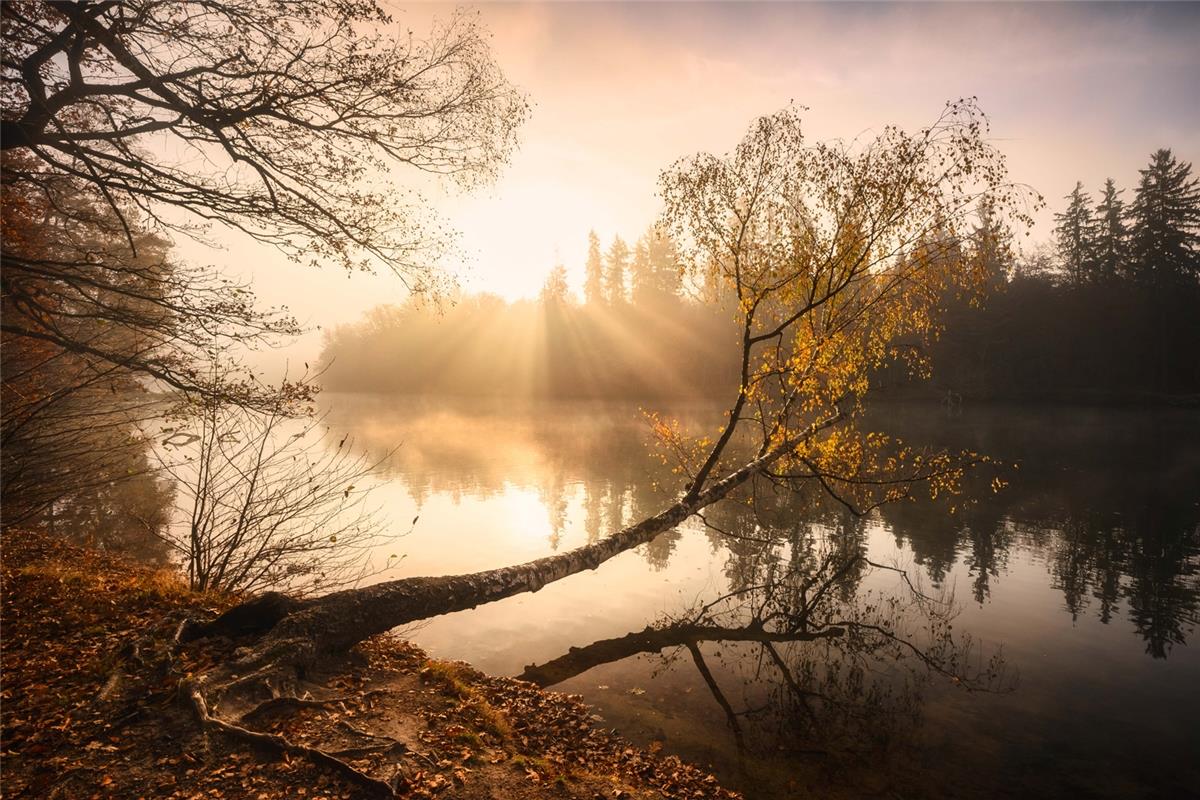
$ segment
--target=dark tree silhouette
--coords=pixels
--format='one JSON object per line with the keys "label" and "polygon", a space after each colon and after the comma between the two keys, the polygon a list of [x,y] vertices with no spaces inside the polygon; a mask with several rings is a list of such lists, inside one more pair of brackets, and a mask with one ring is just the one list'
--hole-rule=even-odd
{"label": "dark tree silhouette", "polygon": [[1106,180],[1101,198],[1095,209],[1095,222],[1096,228],[1093,251],[1097,276],[1101,281],[1111,282],[1118,277],[1126,270],[1128,255],[1128,234],[1125,217],[1125,206],[1119,196],[1123,191],[1117,189],[1114,180],[1110,178]]}
{"label": "dark tree silhouette", "polygon": [[1095,269],[1095,222],[1093,218],[1090,198],[1083,190],[1083,184],[1078,181],[1071,193],[1065,197],[1069,202],[1064,212],[1055,214],[1056,227],[1055,231],[1059,258],[1069,280],[1073,285],[1080,286],[1093,281]]}
{"label": "dark tree silhouette", "polygon": [[174,480],[183,524],[162,536],[184,567],[191,587],[199,591],[253,592],[270,590],[313,595],[354,584],[371,571],[369,552],[384,542],[382,519],[366,502],[376,464],[357,452],[348,437],[333,445],[321,415],[291,426],[288,405],[259,411],[217,401],[205,401],[188,408],[156,454],[164,473]]}
{"label": "dark tree silhouette", "polygon": [[[381,33],[391,19],[375,2],[262,3],[255,0],[184,3],[143,0],[136,2],[10,2],[4,8],[2,149],[28,151],[34,159],[5,165],[4,181],[48,190],[48,176],[69,175],[104,199],[122,221],[135,209],[161,226],[181,230],[190,220],[228,225],[307,263],[339,263],[349,268],[388,267],[417,288],[436,278],[427,261],[446,243],[418,198],[403,201],[394,187],[374,188],[386,171],[396,166],[449,176],[465,185],[490,178],[512,149],[516,130],[526,115],[526,100],[507,83],[491,59],[484,37],[470,16],[458,13],[424,40]],[[149,134],[159,137],[154,148],[144,146]]]}
{"label": "dark tree silhouette", "polygon": [[1131,233],[1130,256],[1133,273],[1138,281],[1149,286],[1167,286],[1200,282],[1200,179],[1193,177],[1191,163],[1180,163],[1168,149],[1160,149],[1153,154],[1147,168],[1140,170],[1141,178],[1129,210]]}

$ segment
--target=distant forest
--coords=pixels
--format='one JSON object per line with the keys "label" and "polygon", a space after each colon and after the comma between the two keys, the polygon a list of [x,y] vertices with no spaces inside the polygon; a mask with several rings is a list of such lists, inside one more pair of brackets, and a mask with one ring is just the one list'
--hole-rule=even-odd
{"label": "distant forest", "polygon": [[[885,368],[876,377],[887,395],[909,399],[1095,402],[1099,403],[1200,402],[1200,181],[1166,149],[1152,155],[1129,202],[1110,178],[1094,201],[1078,182],[1056,214],[1053,241],[1017,257],[1009,246],[996,246],[987,215],[965,248],[985,248],[995,290],[981,303],[947,295],[944,333],[932,347],[933,378],[912,380],[905,369]],[[493,295],[464,296],[448,309],[433,309],[417,303],[378,306],[360,321],[328,331],[321,359],[327,390],[408,394],[645,399],[726,397],[736,386],[739,354],[733,300],[713,276],[684,276],[673,242],[652,228],[631,247],[619,235],[604,249],[596,233],[590,233],[582,303],[570,293],[563,265],[550,271],[539,299],[508,303]]]}

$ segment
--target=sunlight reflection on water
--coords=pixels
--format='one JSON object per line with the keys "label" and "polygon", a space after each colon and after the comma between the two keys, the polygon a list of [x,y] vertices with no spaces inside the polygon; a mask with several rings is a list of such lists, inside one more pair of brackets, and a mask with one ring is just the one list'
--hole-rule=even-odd
{"label": "sunlight reflection on water", "polygon": [[[887,412],[888,425],[942,445],[967,447],[1021,463],[1009,489],[955,518],[918,503],[877,513],[854,529],[872,560],[907,566],[924,587],[953,592],[962,612],[953,624],[979,642],[980,653],[1001,647],[1017,681],[1014,692],[973,695],[933,681],[904,713],[921,718],[866,757],[831,756],[820,742],[779,741],[779,755],[739,757],[723,714],[689,659],[642,655],[600,665],[554,688],[582,694],[621,733],[715,767],[725,781],[759,797],[785,797],[808,789],[827,795],[919,789],[924,796],[1119,796],[1136,786],[1180,796],[1200,785],[1194,754],[1200,701],[1200,656],[1188,643],[1200,609],[1200,427],[1194,415],[1165,413],[980,411],[952,419],[936,408]],[[648,456],[645,425],[632,405],[564,404],[522,407],[331,395],[329,424],[354,434],[357,444],[380,454],[399,444],[376,498],[401,523],[420,516],[411,534],[387,547],[408,557],[383,578],[476,571],[524,561],[581,545],[660,509],[669,498],[651,484],[671,478]],[[435,656],[465,660],[493,674],[512,675],[602,638],[621,637],[727,590],[739,558],[721,537],[694,522],[588,572],[522,596],[421,623],[410,635]],[[704,644],[715,678],[744,711],[773,703],[752,647]],[[871,573],[853,591],[897,592],[895,573]],[[691,407],[680,416],[705,427],[720,416],[716,408]],[[795,522],[817,527],[821,518],[798,509]]]}

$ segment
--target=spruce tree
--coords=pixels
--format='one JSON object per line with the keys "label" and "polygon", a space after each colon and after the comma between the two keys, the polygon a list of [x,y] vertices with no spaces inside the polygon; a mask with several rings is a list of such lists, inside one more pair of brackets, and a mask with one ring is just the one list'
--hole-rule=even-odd
{"label": "spruce tree", "polygon": [[604,270],[599,239],[596,233],[593,229],[588,235],[588,253],[585,268],[585,284],[584,288],[585,302],[590,305],[602,304],[604,300],[603,273]]}
{"label": "spruce tree", "polygon": [[1003,286],[1014,268],[1011,243],[1011,234],[996,213],[995,205],[989,198],[980,203],[978,211],[978,222],[974,228],[971,239],[972,249],[987,286],[993,289]]}
{"label": "spruce tree", "polygon": [[1101,199],[1095,209],[1096,231],[1094,243],[1094,252],[1095,266],[1098,278],[1103,281],[1111,281],[1128,273],[1128,233],[1125,222],[1125,205],[1119,196],[1124,191],[1116,189],[1114,179],[1108,178],[1105,183]]}
{"label": "spruce tree", "polygon": [[1160,149],[1153,154],[1149,166],[1140,171],[1141,177],[1134,201],[1130,206],[1131,248],[1130,256],[1135,278],[1144,285],[1163,286],[1181,283],[1194,283],[1200,279],[1200,180],[1191,177],[1191,163],[1179,163],[1169,149]]}
{"label": "spruce tree", "polygon": [[639,240],[634,250],[632,269],[633,299],[635,304],[646,305],[662,304],[672,298],[677,298],[681,285],[679,255],[670,237],[652,225]]}
{"label": "spruce tree", "polygon": [[608,250],[605,277],[605,291],[608,301],[614,305],[624,303],[627,297],[625,277],[630,257],[630,249],[620,236],[616,236]]}
{"label": "spruce tree", "polygon": [[653,269],[649,255],[649,246],[647,236],[643,236],[637,242],[634,249],[631,271],[632,287],[632,299],[635,305],[646,305],[652,297],[655,289]]}
{"label": "spruce tree", "polygon": [[1082,182],[1077,182],[1075,188],[1065,197],[1070,202],[1064,212],[1055,214],[1056,227],[1055,232],[1058,254],[1071,285],[1080,286],[1092,280],[1095,264],[1093,253],[1096,228],[1092,214],[1090,198],[1083,190]]}
{"label": "spruce tree", "polygon": [[666,232],[652,227],[647,234],[648,252],[652,272],[654,276],[654,288],[659,294],[670,297],[677,297],[681,289],[682,279],[680,268],[680,256],[674,242]]}

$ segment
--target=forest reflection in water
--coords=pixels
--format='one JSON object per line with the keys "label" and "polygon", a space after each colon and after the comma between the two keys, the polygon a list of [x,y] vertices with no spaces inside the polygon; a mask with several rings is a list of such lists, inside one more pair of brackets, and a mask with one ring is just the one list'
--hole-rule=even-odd
{"label": "forest reflection in water", "polygon": [[[951,516],[943,505],[919,502],[888,506],[859,519],[833,503],[759,490],[756,503],[727,503],[633,553],[532,595],[433,620],[411,634],[434,654],[585,695],[609,724],[632,738],[716,767],[724,780],[756,797],[916,792],[923,796],[1109,796],[1185,794],[1200,785],[1194,745],[1200,710],[1200,659],[1188,644],[1200,614],[1200,422],[1194,411],[970,409],[955,415],[929,405],[876,408],[876,427],[910,441],[976,450],[1016,465],[1003,492],[971,486],[973,504]],[[673,477],[649,455],[645,425],[634,405],[556,404],[505,407],[494,404],[333,395],[330,422],[379,455],[400,443],[378,496],[396,519],[419,522],[395,547],[407,556],[396,575],[440,574],[499,566],[577,546],[660,509]],[[675,408],[680,419],[699,427],[716,425],[719,408]]]}

